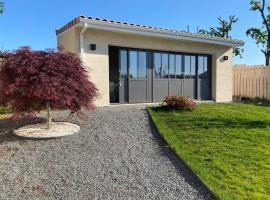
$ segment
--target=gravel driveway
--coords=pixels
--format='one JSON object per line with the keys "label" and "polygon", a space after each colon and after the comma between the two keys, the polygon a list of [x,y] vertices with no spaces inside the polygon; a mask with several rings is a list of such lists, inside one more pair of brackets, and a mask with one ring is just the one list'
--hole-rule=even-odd
{"label": "gravel driveway", "polygon": [[[88,119],[73,118],[72,121],[82,125],[80,133],[66,138],[47,140],[28,140],[19,138],[12,135],[11,131],[5,130],[17,126],[16,124],[0,120],[0,199],[97,199],[210,199],[210,195],[188,171],[175,155],[167,148],[150,123],[144,105],[137,106],[117,106],[100,108],[93,112],[88,114]],[[58,120],[62,120],[66,113],[60,112],[54,114]]]}

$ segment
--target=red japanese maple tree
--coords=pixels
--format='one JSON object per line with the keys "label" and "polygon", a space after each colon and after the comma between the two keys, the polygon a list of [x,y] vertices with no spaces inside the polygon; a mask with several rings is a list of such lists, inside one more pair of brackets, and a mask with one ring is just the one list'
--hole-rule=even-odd
{"label": "red japanese maple tree", "polygon": [[39,112],[42,110],[47,109],[48,119],[48,128],[50,128],[51,120],[51,110],[63,109],[67,109],[73,112],[79,111],[83,108],[90,110],[94,108],[93,99],[97,94],[97,90],[94,84],[88,80],[87,72],[84,68],[83,64],[79,57],[74,54],[66,52],[57,52],[53,50],[39,51],[34,51],[29,47],[22,47],[15,51],[2,53],[2,55],[5,59],[1,72],[1,78],[4,84],[4,103],[12,106],[16,113],[22,116],[26,114]]}

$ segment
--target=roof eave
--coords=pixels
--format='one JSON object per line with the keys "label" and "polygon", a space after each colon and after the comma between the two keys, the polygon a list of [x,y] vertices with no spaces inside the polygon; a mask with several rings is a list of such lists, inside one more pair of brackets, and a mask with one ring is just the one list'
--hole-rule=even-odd
{"label": "roof eave", "polygon": [[86,19],[81,19],[81,26],[84,22],[88,23],[88,28],[90,28],[100,30],[111,31],[116,32],[127,33],[144,36],[161,38],[168,39],[182,40],[187,41],[196,42],[200,42],[204,43],[221,45],[235,47],[240,47],[244,45],[244,42],[239,40],[240,41],[228,40],[226,41],[222,39],[216,38],[208,38],[204,36],[198,37],[192,36],[194,35],[188,34],[184,35],[176,32],[170,32],[172,33],[155,30],[132,27],[123,27],[123,25],[119,24],[111,24],[99,22],[94,21]]}
{"label": "roof eave", "polygon": [[78,17],[73,20],[60,29],[56,30],[57,37],[66,32],[79,26],[81,26],[85,23],[87,23],[89,28],[100,30],[110,31],[114,32],[123,33],[127,33],[135,35],[139,35],[143,36],[160,38],[177,40],[195,42],[199,42],[203,43],[220,45],[234,47],[240,47],[244,45],[244,42],[240,40],[228,39],[220,38],[211,36],[195,34],[186,32],[170,31],[158,28],[151,27],[151,28],[147,27],[145,28],[140,26],[136,26],[124,25],[120,23],[111,23],[100,21],[91,20],[87,18]]}

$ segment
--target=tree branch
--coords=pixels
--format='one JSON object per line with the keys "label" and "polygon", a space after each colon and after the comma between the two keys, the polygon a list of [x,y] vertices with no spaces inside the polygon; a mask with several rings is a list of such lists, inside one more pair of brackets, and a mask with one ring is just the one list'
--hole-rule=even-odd
{"label": "tree branch", "polygon": [[264,13],[265,5],[265,0],[262,0],[262,6],[263,7],[259,8],[259,10],[263,19],[263,23],[264,23],[268,32],[270,31],[269,25],[267,21],[266,17]]}
{"label": "tree branch", "polygon": [[261,49],[262,53],[266,56],[267,54],[266,50]]}
{"label": "tree branch", "polygon": [[229,26],[227,27],[231,27],[234,22],[235,24],[238,20],[238,18],[235,18],[234,14],[233,16],[229,16],[230,20]]}

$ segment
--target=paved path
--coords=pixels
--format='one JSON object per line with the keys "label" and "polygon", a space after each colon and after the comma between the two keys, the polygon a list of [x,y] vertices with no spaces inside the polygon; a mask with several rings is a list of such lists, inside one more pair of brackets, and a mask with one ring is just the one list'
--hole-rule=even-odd
{"label": "paved path", "polygon": [[[79,134],[60,139],[46,140],[26,140],[15,137],[8,131],[4,131],[12,125],[6,122],[0,121],[0,142],[0,199],[99,199],[209,199],[209,194],[188,172],[179,160],[164,144],[149,122],[148,116],[144,106],[117,106],[101,108],[89,114],[89,119],[72,119],[83,127]],[[58,119],[63,119],[63,113],[56,113]]]}

